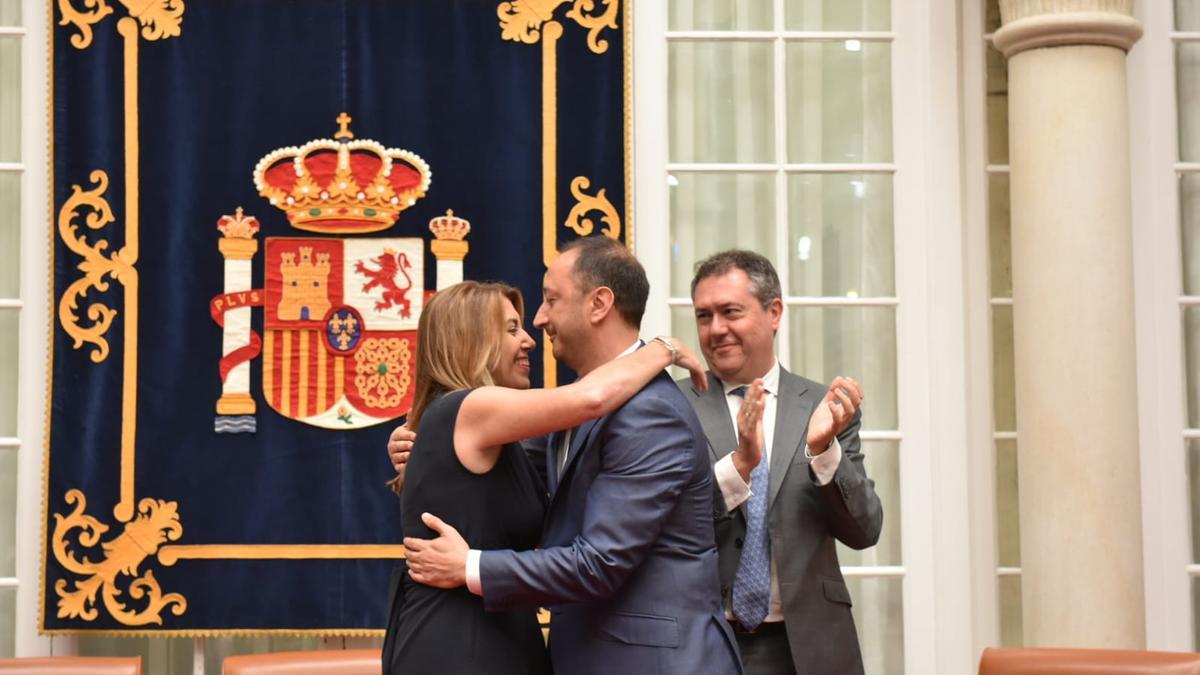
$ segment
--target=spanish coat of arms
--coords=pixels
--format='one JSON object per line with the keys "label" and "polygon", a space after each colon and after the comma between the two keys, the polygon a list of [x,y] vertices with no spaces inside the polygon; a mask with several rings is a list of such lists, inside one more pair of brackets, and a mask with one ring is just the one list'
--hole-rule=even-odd
{"label": "spanish coat of arms", "polygon": [[[258,253],[258,221],[241,210],[219,219],[219,248],[225,260],[224,292],[211,300],[210,313],[224,331],[220,374],[224,388],[216,406],[215,431],[226,433],[255,432],[257,405],[250,391],[250,362],[262,355],[261,394],[268,407],[288,418],[323,428],[350,429],[383,423],[406,414],[411,406],[417,323],[425,297],[425,240],[418,237],[272,237],[265,240],[265,287],[251,288],[253,260]],[[351,119],[344,112],[338,119],[341,128],[333,139],[318,139],[297,147],[280,148],[263,157],[253,173],[257,189],[272,205],[283,210],[294,227],[315,233],[348,235],[376,232],[393,226],[402,211],[424,196],[431,182],[431,169],[418,155],[367,140],[356,140],[348,128]],[[437,260],[437,284],[442,288],[461,281],[470,223],[449,211],[429,223],[435,238],[430,247]],[[264,307],[263,336],[251,329],[251,308]]]}

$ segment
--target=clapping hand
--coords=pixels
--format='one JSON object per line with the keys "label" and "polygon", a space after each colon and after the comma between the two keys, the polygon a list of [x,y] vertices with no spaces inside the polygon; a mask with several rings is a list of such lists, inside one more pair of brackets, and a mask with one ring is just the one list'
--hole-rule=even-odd
{"label": "clapping hand", "polygon": [[807,443],[811,455],[818,455],[826,450],[836,436],[844,430],[861,406],[864,396],[861,386],[851,378],[839,376],[834,378],[827,393],[815,409],[809,421]]}
{"label": "clapping hand", "polygon": [[766,394],[762,379],[756,379],[747,389],[743,402],[737,416],[737,428],[739,443],[733,454],[733,463],[744,481],[750,483],[750,474],[762,460],[765,441],[763,426],[763,418],[766,402]]}

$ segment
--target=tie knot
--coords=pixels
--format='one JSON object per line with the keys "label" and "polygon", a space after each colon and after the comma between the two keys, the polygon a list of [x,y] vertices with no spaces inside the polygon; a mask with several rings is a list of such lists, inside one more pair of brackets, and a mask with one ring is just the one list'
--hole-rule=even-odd
{"label": "tie knot", "polygon": [[737,387],[729,392],[732,395],[734,395],[740,398],[744,398],[748,390],[748,387],[744,385]]}

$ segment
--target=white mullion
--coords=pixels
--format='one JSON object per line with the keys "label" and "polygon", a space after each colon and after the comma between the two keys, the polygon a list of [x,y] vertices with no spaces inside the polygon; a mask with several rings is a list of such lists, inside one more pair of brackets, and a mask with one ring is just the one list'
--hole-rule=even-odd
{"label": "white mullion", "polygon": [[1190,564],[1186,566],[1186,572],[1189,577],[1200,577],[1200,564]]}
{"label": "white mullion", "polygon": [[0,449],[19,449],[21,446],[20,437],[0,437]]}
{"label": "white mullion", "polygon": [[897,166],[893,163],[782,163],[667,163],[667,171],[675,173],[773,173],[781,170],[789,174],[798,173],[824,174],[841,173],[868,174],[895,173]]}
{"label": "white mullion", "polygon": [[768,163],[748,163],[744,164],[732,163],[667,163],[667,172],[674,173],[773,173],[779,168],[774,164]]}
{"label": "white mullion", "polygon": [[1017,441],[1018,437],[1016,431],[993,431],[992,436],[993,440],[998,441]]}
{"label": "white mullion", "polygon": [[636,2],[631,9],[634,15],[633,50],[635,67],[633,74],[633,138],[631,143],[634,178],[632,203],[638,225],[635,230],[635,249],[646,270],[650,285],[649,297],[642,327],[645,335],[672,335],[670,311],[664,312],[670,292],[672,257],[666,254],[670,249],[668,166],[668,149],[670,133],[668,77],[668,44],[663,38],[667,25],[667,8],[664,2]]}
{"label": "white mullion", "polygon": [[823,174],[834,173],[896,173],[896,163],[876,162],[874,163],[785,163],[782,169],[789,173],[819,173]]}
{"label": "white mullion", "polygon": [[1168,34],[1171,42],[1191,42],[1200,41],[1200,32],[1194,31],[1170,31]]}
{"label": "white mullion", "polygon": [[886,430],[870,431],[864,430],[859,432],[860,439],[864,442],[881,442],[888,441],[899,442],[903,440],[903,433],[897,430]]}
{"label": "white mullion", "polygon": [[23,306],[23,302],[19,299],[0,299],[0,310],[20,310]]}
{"label": "white mullion", "polygon": [[1184,430],[1182,434],[1184,440],[1200,440],[1200,429],[1193,429],[1189,428]]}
{"label": "white mullion", "polygon": [[750,41],[767,42],[781,39],[790,42],[837,42],[849,40],[858,40],[864,42],[893,42],[896,34],[888,31],[791,31],[779,30],[757,31],[740,30],[720,31],[687,30],[689,31],[668,31],[666,35],[667,41]]}
{"label": "white mullion", "polygon": [[903,578],[907,573],[905,566],[842,566],[841,571],[844,577],[849,578]]}
{"label": "white mullion", "polygon": [[976,670],[978,654],[973,650],[972,538],[970,460],[964,449],[971,441],[967,403],[972,375],[966,343],[967,289],[962,285],[970,270],[965,261],[966,239],[962,226],[964,182],[963,87],[958,60],[944,55],[961,53],[960,1],[956,0],[893,0],[891,14],[897,36],[891,61],[895,157],[896,293],[901,302],[896,314],[898,423],[905,435],[905,457],[901,465],[901,502],[902,558],[909,572],[904,578],[904,611],[905,673],[958,673]]}
{"label": "white mullion", "polygon": [[[785,20],[782,0],[775,0],[773,4],[774,26],[773,57],[774,62],[773,79],[773,112],[775,131],[774,137],[775,183],[775,216],[776,254],[774,262],[782,287],[781,291],[785,294],[790,287],[790,263],[788,191],[788,176],[784,169],[787,162],[788,129],[787,124],[787,94],[786,45],[781,36]],[[792,352],[790,322],[785,314],[776,333],[777,357],[784,368],[791,368],[791,356]]]}
{"label": "white mullion", "polygon": [[1173,165],[1175,171],[1182,174],[1195,173],[1200,172],[1200,162],[1190,162],[1176,161]]}
{"label": "white mullion", "polygon": [[[808,297],[790,296],[784,298],[784,304],[789,307],[814,308],[856,308],[867,307],[896,308],[899,304],[898,298],[892,297],[877,297],[853,298],[837,296],[817,297]],[[673,297],[667,299],[666,304],[671,307],[687,307],[692,305],[691,299],[686,297]]]}
{"label": "white mullion", "polygon": [[1010,171],[1009,165],[1005,164],[988,164],[985,168],[986,173],[991,174],[1008,174]]}
{"label": "white mullion", "polygon": [[989,304],[994,307],[1010,307],[1013,305],[1013,301],[1011,297],[994,297],[989,300]]}
{"label": "white mullion", "polygon": [[865,297],[830,296],[787,296],[784,300],[786,305],[798,307],[820,307],[835,308],[868,307],[895,308],[899,306],[899,299],[893,296]]}
{"label": "white mullion", "polygon": [[14,577],[0,577],[0,589],[11,588],[17,588],[20,584],[18,578]]}
{"label": "white mullion", "polygon": [[26,35],[27,31],[24,27],[2,26],[0,29],[0,37],[22,37]]}
{"label": "white mullion", "polygon": [[1022,567],[1001,566],[996,568],[996,574],[1001,577],[1010,576],[1020,576],[1022,573]]}
{"label": "white mullion", "polygon": [[25,167],[23,163],[17,162],[0,162],[0,173],[20,173],[24,171]]}
{"label": "white mullion", "polygon": [[1200,296],[1181,296],[1177,299],[1181,307],[1190,307],[1200,305]]}

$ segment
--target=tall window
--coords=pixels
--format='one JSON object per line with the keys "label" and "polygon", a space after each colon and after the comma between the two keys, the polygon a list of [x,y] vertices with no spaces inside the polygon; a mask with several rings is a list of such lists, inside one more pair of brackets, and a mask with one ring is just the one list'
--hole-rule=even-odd
{"label": "tall window", "polygon": [[1185,361],[1186,415],[1183,436],[1189,480],[1190,519],[1192,530],[1189,574],[1192,580],[1192,597],[1193,649],[1200,650],[1200,3],[1175,0],[1176,86],[1178,130],[1178,156],[1176,166],[1179,184],[1179,229],[1182,277],[1179,281],[1179,308],[1182,321]]}
{"label": "tall window", "polygon": [[891,3],[887,0],[747,0],[740,2],[670,0],[668,13],[668,177],[671,331],[695,343],[695,325],[689,287],[695,263],[711,253],[734,247],[756,250],[773,260],[780,274],[787,309],[778,336],[778,358],[788,370],[825,383],[842,373],[861,380],[870,402],[863,419],[864,460],[884,506],[887,521],[879,545],[861,553],[839,546],[839,556],[850,586],[868,673],[903,673],[904,654],[899,472],[901,449],[897,400],[896,298],[893,205],[893,156]]}
{"label": "tall window", "polygon": [[20,264],[21,190],[23,171],[21,151],[22,57],[24,36],[20,0],[2,0],[0,4],[0,658],[15,654],[17,576],[16,571],[16,549],[17,461],[20,443],[17,437],[17,380],[19,357],[19,322],[22,307],[19,284]]}
{"label": "tall window", "polygon": [[1023,643],[1022,620],[1016,421],[1011,260],[1011,242],[1008,158],[1008,96],[1007,63],[1002,54],[991,45],[991,36],[1001,25],[998,0],[985,0],[983,47],[985,51],[987,215],[989,235],[989,257],[993,366],[993,437],[996,507],[996,539],[1000,642],[1001,646],[1019,646]]}

